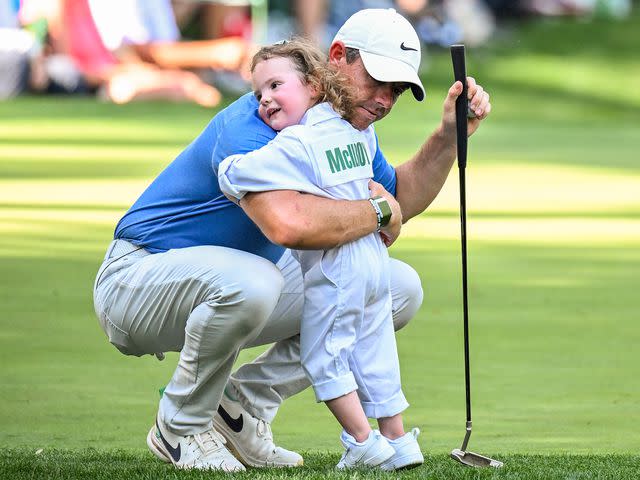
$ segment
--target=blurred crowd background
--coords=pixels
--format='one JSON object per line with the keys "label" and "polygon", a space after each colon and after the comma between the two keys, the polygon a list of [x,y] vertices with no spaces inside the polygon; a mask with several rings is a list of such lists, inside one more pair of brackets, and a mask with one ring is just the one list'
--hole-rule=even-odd
{"label": "blurred crowd background", "polygon": [[594,18],[622,19],[629,15],[633,6],[630,0],[211,0],[0,0],[0,100],[23,94],[64,94],[93,95],[102,100],[120,104],[143,99],[163,99],[194,102],[202,106],[215,107],[224,94],[236,95],[248,91],[248,64],[256,45],[271,43],[297,35],[308,36],[324,47],[328,46],[340,25],[354,12],[363,8],[395,8],[412,21],[425,47],[424,52],[462,42],[475,48],[490,40],[506,22],[529,21],[550,16],[575,16],[587,21]]}

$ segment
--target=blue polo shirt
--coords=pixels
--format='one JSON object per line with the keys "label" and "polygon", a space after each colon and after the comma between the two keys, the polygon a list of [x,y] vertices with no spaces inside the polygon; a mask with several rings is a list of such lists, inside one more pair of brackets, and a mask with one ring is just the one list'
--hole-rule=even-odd
{"label": "blue polo shirt", "polygon": [[[253,94],[249,92],[217,114],[194,141],[167,166],[147,188],[119,222],[115,229],[114,238],[127,240],[154,253],[163,252],[171,249],[205,245],[223,246],[250,252],[276,263],[285,249],[270,242],[260,231],[240,207],[228,200],[222,193],[218,185],[217,172],[219,163],[232,154],[242,154],[256,150],[265,145],[278,134],[259,119],[257,111],[258,104]],[[377,150],[373,162],[374,179],[395,195],[396,187],[395,169],[386,161],[375,139]]]}

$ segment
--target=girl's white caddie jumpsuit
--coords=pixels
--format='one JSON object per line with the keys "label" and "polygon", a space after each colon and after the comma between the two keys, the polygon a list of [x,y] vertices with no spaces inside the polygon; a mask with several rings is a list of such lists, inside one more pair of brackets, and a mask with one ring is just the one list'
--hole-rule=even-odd
{"label": "girl's white caddie jumpsuit", "polygon": [[[403,411],[408,405],[401,388],[398,359],[391,313],[391,299],[389,283],[389,259],[387,250],[378,233],[373,233],[360,239],[332,249],[323,251],[301,250],[295,252],[301,264],[304,280],[304,305],[301,329],[301,361],[314,389],[318,401],[327,401],[357,390],[366,415],[371,418],[390,417]],[[256,151],[227,158],[219,167],[219,183],[223,192],[239,200],[247,193],[276,190],[294,190],[336,199],[358,200],[370,198],[368,184],[373,175],[371,163],[376,149],[376,142],[372,127],[359,132],[336,113],[329,104],[324,103],[309,109],[299,124],[285,129],[267,145]]]}

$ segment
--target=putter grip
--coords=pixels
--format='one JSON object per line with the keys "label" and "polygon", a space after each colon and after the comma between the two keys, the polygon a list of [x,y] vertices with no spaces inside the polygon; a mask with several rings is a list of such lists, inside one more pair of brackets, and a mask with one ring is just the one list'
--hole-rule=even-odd
{"label": "putter grip", "polygon": [[461,81],[463,85],[463,91],[456,100],[456,122],[458,167],[462,169],[466,167],[467,157],[467,142],[468,138],[467,125],[468,104],[467,91],[465,57],[465,49],[464,45],[451,45],[451,54],[455,81]]}

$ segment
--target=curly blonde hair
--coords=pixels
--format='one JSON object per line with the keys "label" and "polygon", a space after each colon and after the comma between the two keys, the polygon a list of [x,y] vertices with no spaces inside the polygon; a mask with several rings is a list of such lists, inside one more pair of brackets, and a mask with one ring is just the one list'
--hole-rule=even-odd
{"label": "curly blonde hair", "polygon": [[263,47],[253,56],[251,64],[251,74],[260,62],[278,57],[289,58],[302,77],[303,83],[312,85],[319,94],[317,102],[329,102],[337,113],[349,122],[353,114],[355,92],[348,79],[345,75],[330,67],[326,56],[321,50],[305,39],[296,38],[290,40]]}

